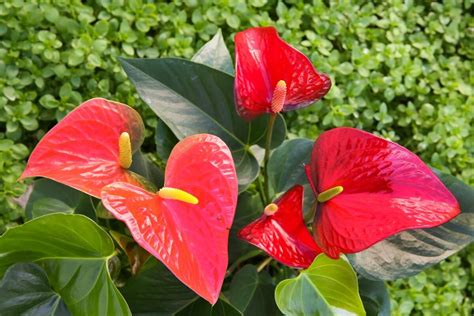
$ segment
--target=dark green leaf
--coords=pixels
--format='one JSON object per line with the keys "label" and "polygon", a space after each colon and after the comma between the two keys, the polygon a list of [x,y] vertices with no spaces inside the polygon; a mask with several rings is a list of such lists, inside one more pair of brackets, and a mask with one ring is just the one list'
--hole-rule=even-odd
{"label": "dark green leaf", "polygon": [[155,135],[156,150],[158,155],[162,160],[166,161],[169,157],[173,148],[179,141],[178,139],[164,122],[160,119],[158,119]]}
{"label": "dark green leaf", "polygon": [[43,178],[35,181],[32,188],[32,191],[29,197],[25,209],[25,213],[28,220],[39,216],[56,212],[83,214],[94,220],[96,219],[94,209],[94,200],[89,196],[77,190],[54,181]]}
{"label": "dark green leaf", "polygon": [[324,254],[320,254],[316,258],[312,265],[307,269],[302,271],[296,278],[284,280],[278,284],[275,293],[276,302],[279,308],[284,314],[291,315],[335,315],[340,312],[351,313],[358,315],[366,315],[363,306],[358,290],[358,284],[356,275],[349,263],[343,258],[336,260],[331,259]]}
{"label": "dark green leaf", "polygon": [[72,314],[83,315],[131,315],[127,304],[115,286],[109,274],[107,266],[108,259],[114,255],[114,244],[108,234],[91,220],[85,216],[56,213],[34,219],[20,226],[12,228],[0,237],[0,276],[2,276],[11,265],[21,262],[35,262],[45,270],[51,285],[58,293],[64,301]]}
{"label": "dark green leaf", "polygon": [[284,141],[280,147],[273,151],[268,164],[270,183],[277,193],[282,193],[286,191],[296,184],[307,184],[308,182],[304,169],[304,165],[310,161],[310,159],[313,142],[307,139],[299,138],[295,139]]}
{"label": "dark green leaf", "polygon": [[196,294],[188,288],[173,275],[164,265],[151,257],[142,268],[137,276],[130,278],[121,290],[122,294],[129,305],[133,315],[169,315],[173,314],[197,299]]}
{"label": "dark green leaf", "polygon": [[256,267],[252,265],[246,265],[237,272],[233,278],[228,292],[226,296],[233,305],[245,315],[276,315],[280,313],[275,303],[274,293],[275,287],[269,274],[265,271],[258,273]]}
{"label": "dark green leaf", "polygon": [[132,164],[130,170],[142,176],[152,183],[155,187],[159,188],[164,185],[164,172],[144,154],[140,150],[133,155]]}
{"label": "dark green leaf", "polygon": [[310,162],[311,153],[314,141],[302,138],[297,138],[290,140],[284,141],[281,146],[274,150],[271,155],[269,161],[268,168],[270,184],[274,191],[275,195],[282,194],[295,185],[300,184],[304,186],[304,215],[308,214],[315,201],[315,196],[310,186],[305,172],[304,165]]}
{"label": "dark green leaf", "polygon": [[474,241],[474,189],[452,176],[437,172],[438,176],[445,185],[453,194],[459,202],[461,209],[461,214],[449,222],[434,228],[409,230],[390,237],[361,252],[355,254],[350,257],[355,269],[366,278],[373,279],[390,280],[412,276],[455,253]]}
{"label": "dark green leaf", "polygon": [[21,315],[25,316],[70,315],[59,294],[52,289],[45,271],[39,265],[28,263],[19,263],[10,267],[6,272],[0,284],[0,313],[4,316],[14,316]]}
{"label": "dark green leaf", "polygon": [[197,63],[201,63],[206,65],[210,67],[234,75],[234,69],[231,57],[223,38],[221,30],[219,29],[212,39],[203,46],[201,48],[192,58],[191,60]]}
{"label": "dark green leaf", "polygon": [[390,307],[390,298],[389,293],[385,284],[383,281],[375,281],[366,279],[360,276],[358,280],[359,286],[359,291],[367,316],[391,316]]}
{"label": "dark green leaf", "polygon": [[237,235],[240,230],[261,215],[263,211],[263,206],[258,196],[259,195],[252,195],[248,192],[244,192],[239,195],[238,203],[233,224],[229,236],[229,264],[233,264],[237,259],[252,250],[256,250],[257,248],[239,239]]}
{"label": "dark green leaf", "polygon": [[214,306],[211,305],[206,301],[200,298],[195,301],[176,314],[176,316],[238,316],[244,316],[237,309],[221,297]]}
{"label": "dark green leaf", "polygon": [[66,204],[60,200],[52,198],[41,198],[36,201],[33,206],[31,212],[33,218],[53,213],[66,213],[70,214],[74,213],[75,209]]}
{"label": "dark green leaf", "polygon": [[[258,163],[249,148],[252,144],[262,143],[269,118],[269,115],[262,116],[248,123],[238,116],[234,108],[233,81],[233,76],[204,65],[180,59],[165,58],[163,59],[133,59],[121,60],[124,69],[136,87],[142,98],[179,139],[195,134],[208,133],[219,136],[230,148],[233,154],[239,178],[239,188],[241,192],[257,177],[259,170]],[[286,128],[283,118],[279,115],[275,124],[274,132],[276,136],[271,144],[275,147],[283,140],[286,133]]]}

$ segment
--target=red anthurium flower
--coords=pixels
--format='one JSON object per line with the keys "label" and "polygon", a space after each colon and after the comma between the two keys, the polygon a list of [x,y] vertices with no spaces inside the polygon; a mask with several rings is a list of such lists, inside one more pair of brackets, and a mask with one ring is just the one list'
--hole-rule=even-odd
{"label": "red anthurium flower", "polygon": [[447,222],[460,213],[459,205],[454,197],[430,169],[416,155],[400,145],[360,130],[352,128],[336,128],[322,134],[314,144],[310,166],[307,166],[307,172],[319,202],[315,217],[313,233],[318,244],[329,257],[336,258],[342,253],[353,253],[361,251],[379,241],[403,230],[434,227]]}
{"label": "red anthurium flower", "polygon": [[298,268],[306,268],[310,266],[317,254],[321,253],[321,251],[314,241],[303,220],[302,208],[303,204],[303,187],[300,185],[296,185],[273,203],[268,205],[265,209],[264,213],[261,217],[245,227],[239,233],[239,237],[243,239],[268,253],[273,258],[288,266]]}
{"label": "red anthurium flower", "polygon": [[161,261],[185,284],[212,304],[217,301],[226,272],[228,257],[228,237],[236,208],[238,187],[236,172],[231,153],[223,141],[216,136],[205,134],[200,134],[185,138],[176,145],[169,158],[165,173],[165,186],[157,193],[152,193],[128,183],[114,183],[104,188],[101,196],[104,206],[117,218],[125,222],[137,243]]}
{"label": "red anthurium flower", "polygon": [[34,150],[20,179],[39,176],[48,178],[72,187],[96,197],[100,196],[101,189],[106,185],[118,181],[129,182],[138,184],[138,177],[126,169],[131,166],[133,152],[137,151],[144,140],[144,126],[139,114],[127,105],[99,98],[95,98],[85,102],[71,112],[43,137]]}
{"label": "red anthurium flower", "polygon": [[275,113],[292,110],[306,106],[322,98],[330,90],[331,82],[328,76],[317,72],[309,59],[303,54],[283,41],[279,36],[275,28],[271,27],[256,27],[237,33],[235,37],[236,70],[235,85],[235,96],[237,111],[243,117],[249,120],[265,113]]}

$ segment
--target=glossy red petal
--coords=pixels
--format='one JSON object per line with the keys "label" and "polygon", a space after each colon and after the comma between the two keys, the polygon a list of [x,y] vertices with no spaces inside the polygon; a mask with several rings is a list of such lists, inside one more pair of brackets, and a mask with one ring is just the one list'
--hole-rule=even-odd
{"label": "glossy red petal", "polygon": [[336,186],[343,186],[344,191],[330,200],[319,205],[316,214],[313,231],[317,242],[328,256],[335,258],[341,253],[354,253],[364,250],[375,243],[401,231],[409,229],[433,227],[445,223],[460,213],[459,205],[454,197],[430,169],[413,153],[397,144],[363,131],[352,128],[337,128],[322,134],[315,143],[312,153],[311,168],[312,179],[318,193]]}
{"label": "glossy red petal", "polygon": [[237,33],[235,37],[236,70],[235,85],[235,100],[238,113],[246,119],[251,119],[265,113],[271,113],[271,104],[273,93],[278,81],[285,80],[287,87],[286,99],[282,111],[292,110],[306,106],[322,98],[330,90],[331,82],[328,76],[322,73],[318,73],[308,58],[303,54],[283,41],[279,36],[275,28],[271,27],[256,27]]}
{"label": "glossy red petal", "polygon": [[201,134],[187,137],[175,146],[168,161],[165,178],[165,186],[183,190],[198,198],[199,203],[194,205],[179,201],[164,199],[155,194],[126,183],[115,183],[108,186],[102,191],[102,200],[105,206],[119,219],[126,223],[137,243],[163,262],[181,281],[212,304],[217,301],[225,276],[228,259],[228,236],[234,217],[237,200],[237,178],[231,153],[222,140],[212,135]]}
{"label": "glossy red petal", "polygon": [[119,154],[118,141],[121,133],[126,131],[130,134],[133,151],[138,150],[144,139],[144,126],[139,114],[127,105],[99,98],[95,98],[85,102],[72,111],[43,137],[32,153],[28,161],[27,166],[20,179],[39,176],[49,178],[77,189],[93,196],[98,197],[103,186],[118,181],[138,183],[133,176],[119,165]]}
{"label": "glossy red petal", "polygon": [[298,268],[306,268],[310,266],[317,254],[321,253],[321,251],[314,241],[303,220],[302,208],[303,204],[303,187],[300,185],[296,185],[274,202],[278,206],[278,210],[272,215],[268,215],[262,214],[262,216],[242,229],[239,233],[240,238],[250,243],[263,250],[276,260],[288,266]]}

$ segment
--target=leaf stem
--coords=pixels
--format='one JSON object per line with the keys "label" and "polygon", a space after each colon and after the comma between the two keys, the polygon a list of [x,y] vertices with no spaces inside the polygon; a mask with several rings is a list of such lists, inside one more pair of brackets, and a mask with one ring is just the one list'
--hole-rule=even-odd
{"label": "leaf stem", "polygon": [[273,259],[272,257],[270,257],[266,258],[264,261],[263,260],[257,268],[257,272],[261,272]]}
{"label": "leaf stem", "polygon": [[257,185],[259,196],[263,206],[265,206],[266,202],[266,200],[264,194],[264,189],[262,181],[260,177],[261,176],[257,177]]}
{"label": "leaf stem", "polygon": [[265,204],[267,204],[271,202],[269,191],[271,191],[269,189],[270,185],[268,177],[268,163],[270,155],[271,149],[271,144],[274,124],[277,116],[277,113],[271,113],[270,116],[268,123],[267,134],[266,132],[265,152],[263,166],[264,186]]}
{"label": "leaf stem", "polygon": [[238,258],[228,269],[226,275],[231,275],[234,270],[242,263],[252,258],[262,255],[262,251],[258,250],[255,250],[251,251]]}

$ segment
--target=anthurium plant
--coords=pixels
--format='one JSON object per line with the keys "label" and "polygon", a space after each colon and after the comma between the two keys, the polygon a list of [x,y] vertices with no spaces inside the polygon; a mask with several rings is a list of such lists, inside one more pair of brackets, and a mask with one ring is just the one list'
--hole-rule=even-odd
{"label": "anthurium plant", "polygon": [[342,126],[323,132],[317,139],[287,138],[285,121],[282,113],[310,105],[324,98],[331,88],[330,74],[319,73],[307,57],[282,40],[274,27],[245,29],[235,35],[235,69],[220,32],[190,60],[172,58],[120,60],[124,69],[140,95],[159,118],[154,137],[156,150],[141,150],[145,137],[145,128],[139,113],[124,103],[97,98],[79,105],[46,134],[36,146],[20,179],[36,178],[27,197],[25,223],[6,232],[0,239],[0,315],[320,315],[390,315],[390,300],[383,281],[411,276],[455,253],[474,240],[474,190],[454,177],[432,169],[406,148],[366,131]]}

